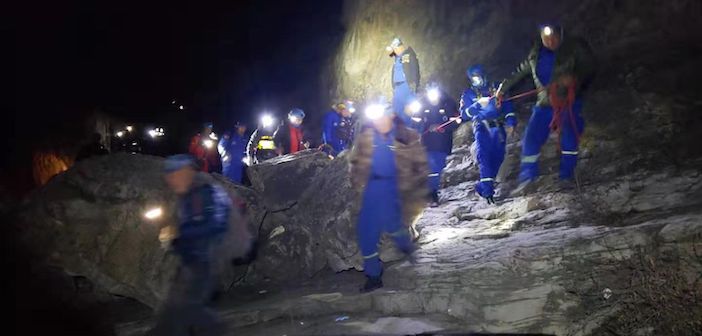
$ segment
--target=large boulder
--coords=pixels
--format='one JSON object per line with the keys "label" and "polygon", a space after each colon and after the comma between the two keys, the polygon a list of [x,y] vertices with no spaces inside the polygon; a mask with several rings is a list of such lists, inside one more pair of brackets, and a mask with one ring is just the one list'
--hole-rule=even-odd
{"label": "large boulder", "polygon": [[[175,196],[167,189],[162,177],[162,158],[147,156],[123,154],[116,154],[91,159],[78,163],[68,171],[53,178],[42,188],[36,191],[20,209],[19,217],[23,223],[22,232],[23,241],[42,255],[48,264],[60,268],[69,275],[85,277],[99,288],[113,294],[134,298],[152,307],[156,306],[163,299],[178,264],[178,259],[163,248],[158,240],[159,226],[174,221]],[[249,189],[231,184],[220,178],[218,182],[226,188],[232,196],[239,196],[249,204],[249,214],[253,221],[261,217],[255,192]],[[159,223],[150,222],[144,218],[145,211],[156,206],[164,208],[164,216]],[[229,278],[223,280],[231,282],[232,274],[228,274]]]}
{"label": "large boulder", "polygon": [[[343,152],[339,156],[314,173],[315,178],[305,188],[294,207],[280,211],[271,212],[262,225],[260,234],[261,240],[261,247],[256,265],[257,275],[276,280],[307,278],[326,268],[336,272],[351,269],[362,270],[362,257],[357,245],[356,222],[360,204],[358,194],[351,186],[348,165],[348,152]],[[383,243],[381,247],[381,260],[392,261],[400,259],[404,256],[394,248],[393,244]],[[297,156],[293,161],[296,167],[308,167],[315,166],[314,161],[319,160],[314,156]],[[270,186],[277,190],[277,186],[271,182]],[[265,194],[264,198],[268,198],[270,194]]]}
{"label": "large boulder", "polygon": [[328,156],[322,152],[315,150],[307,150],[298,153],[277,157],[249,167],[247,173],[254,189],[261,194],[265,194],[264,204],[270,210],[279,210],[288,208],[297,202],[301,194],[314,182],[322,168],[327,166],[330,160]]}

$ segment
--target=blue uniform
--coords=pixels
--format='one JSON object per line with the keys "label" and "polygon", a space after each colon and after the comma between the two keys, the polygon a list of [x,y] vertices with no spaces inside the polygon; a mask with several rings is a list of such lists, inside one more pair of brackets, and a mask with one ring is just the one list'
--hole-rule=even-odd
{"label": "blue uniform", "polygon": [[322,137],[323,143],[329,145],[333,148],[336,153],[338,153],[345,149],[345,144],[343,140],[339,136],[338,128],[340,127],[343,120],[342,116],[336,111],[333,110],[326,113],[324,117],[323,124],[323,130]]}
{"label": "blue uniform", "polygon": [[212,258],[211,251],[220,240],[223,234],[228,228],[228,220],[231,209],[231,200],[226,192],[219,186],[196,182],[196,186],[179,200],[179,236],[172,244],[174,250],[181,258],[181,266],[164,306],[158,317],[156,325],[153,331],[153,335],[183,336],[190,335],[190,329],[195,328],[205,332],[209,335],[214,335],[218,333],[219,324],[217,315],[204,305],[213,291]]}
{"label": "blue uniform", "polygon": [[505,101],[499,109],[495,104],[495,99],[491,99],[487,106],[483,107],[477,102],[480,97],[489,97],[497,87],[493,84],[479,88],[473,87],[465,91],[462,96],[463,108],[461,114],[462,120],[473,120],[474,144],[476,157],[480,173],[480,180],[475,190],[483,197],[488,198],[494,196],[494,181],[504,159],[506,143],[506,133],[503,125],[513,127],[517,124],[512,104]]}
{"label": "blue uniform", "polygon": [[458,109],[454,100],[442,93],[441,100],[438,104],[433,105],[424,99],[420,102],[424,108],[421,114],[422,121],[420,130],[422,135],[422,143],[425,147],[427,152],[428,163],[430,171],[429,178],[429,188],[432,193],[436,193],[439,189],[442,170],[446,167],[446,157],[451,153],[453,145],[453,132],[458,128],[458,123],[451,123],[434,132],[430,131],[431,125],[440,125],[448,122],[450,118],[458,116]]}
{"label": "blue uniform", "polygon": [[[553,115],[553,108],[549,106],[536,106],[533,109],[532,115],[527,126],[523,141],[520,181],[533,180],[539,176],[538,161],[541,149],[548,139],[550,131],[550,125]],[[578,96],[572,107],[572,114],[568,111],[563,111],[560,139],[561,152],[560,179],[572,179],[577,162],[578,148],[578,134],[582,134],[584,127],[584,121],[581,116],[582,101]],[[551,80],[556,57],[554,52],[542,46],[539,52],[536,73],[539,80],[544,86],[548,86]],[[574,125],[577,130],[577,135],[573,127]]]}
{"label": "blue uniform", "polygon": [[411,119],[411,116],[404,112],[406,106],[414,99],[415,95],[411,88],[404,72],[404,66],[402,62],[402,56],[397,55],[395,58],[392,75],[392,80],[394,84],[393,97],[393,109],[396,113],[408,127],[414,124]]}
{"label": "blue uniform", "polygon": [[243,165],[243,160],[246,154],[246,149],[248,141],[248,137],[239,135],[235,133],[228,139],[222,138],[219,143],[218,148],[222,161],[222,171],[223,175],[230,179],[232,182],[242,184],[244,166]]}
{"label": "blue uniform", "polygon": [[397,172],[395,160],[395,155],[393,151],[394,132],[384,136],[376,132],[374,136],[374,146],[370,176],[363,195],[362,206],[358,221],[357,230],[360,248],[364,259],[364,273],[370,277],[379,277],[382,272],[382,268],[378,252],[378,245],[383,232],[388,232],[401,250],[407,253],[412,251],[412,242],[407,229],[402,222],[401,206],[397,182]]}

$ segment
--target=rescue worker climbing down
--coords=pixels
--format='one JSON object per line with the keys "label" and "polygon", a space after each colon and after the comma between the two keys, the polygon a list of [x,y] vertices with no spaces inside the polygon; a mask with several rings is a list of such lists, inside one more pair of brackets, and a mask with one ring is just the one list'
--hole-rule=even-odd
{"label": "rescue worker climbing down", "polygon": [[358,200],[361,204],[361,209],[358,217],[357,230],[359,245],[364,261],[363,266],[367,281],[360,291],[368,292],[382,287],[382,267],[378,251],[378,245],[383,232],[388,233],[403,252],[411,256],[415,248],[412,239],[414,221],[426,204],[427,187],[427,161],[424,149],[416,132],[407,128],[394,114],[389,106],[373,105],[365,112],[373,125],[367,128],[357,137],[350,156],[350,173],[352,185],[358,192]]}
{"label": "rescue worker climbing down", "polygon": [[466,72],[471,86],[462,94],[460,104],[462,120],[473,121],[473,129],[474,141],[471,149],[479,167],[480,179],[476,187],[476,192],[490,203],[494,204],[495,186],[495,179],[504,160],[507,134],[505,126],[512,132],[517,123],[511,102],[505,102],[497,106],[498,102],[493,96],[498,88],[497,84],[488,82],[485,72],[481,65],[473,65]]}
{"label": "rescue worker climbing down", "polygon": [[394,110],[406,125],[412,127],[411,117],[408,113],[407,106],[414,100],[420,85],[420,74],[419,63],[415,51],[404,43],[400,38],[395,37],[386,49],[394,59],[391,75],[391,80],[393,92],[393,106]]}
{"label": "rescue worker climbing down", "polygon": [[[523,192],[528,185],[537,179],[539,174],[538,163],[541,148],[547,140],[551,131],[558,131],[560,136],[561,158],[559,176],[565,188],[573,187],[574,172],[577,163],[579,139],[584,129],[584,121],[581,116],[583,90],[595,71],[595,59],[591,49],[585,41],[576,37],[566,37],[562,28],[556,25],[544,25],[539,28],[541,41],[535,43],[526,60],[521,63],[511,77],[504,82],[502,88],[508,90],[525,78],[530,75],[538,92],[537,100],[532,112],[522,143],[521,171],[519,176],[520,184],[514,192],[516,194]],[[498,96],[503,96],[503,92],[498,92]]]}
{"label": "rescue worker climbing down", "polygon": [[272,115],[264,114],[261,118],[258,128],[252,133],[246,149],[247,158],[246,160],[248,164],[256,164],[272,158],[278,155],[276,150],[275,137],[279,129],[280,125]]}

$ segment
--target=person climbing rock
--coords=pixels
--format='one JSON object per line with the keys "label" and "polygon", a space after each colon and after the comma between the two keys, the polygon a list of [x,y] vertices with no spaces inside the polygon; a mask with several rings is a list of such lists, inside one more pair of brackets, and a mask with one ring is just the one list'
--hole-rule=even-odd
{"label": "person climbing rock", "polygon": [[245,165],[244,160],[248,138],[246,134],[247,127],[244,123],[238,122],[234,124],[234,129],[231,133],[224,134],[218,145],[218,149],[222,163],[222,174],[235,183],[242,184]]}
{"label": "person climbing rock", "polygon": [[449,121],[458,116],[458,107],[454,99],[437,87],[431,87],[421,99],[417,101],[415,108],[417,112],[414,118],[419,119],[420,129],[422,135],[421,140],[427,151],[427,156],[429,168],[429,174],[428,178],[431,200],[430,206],[435,207],[439,205],[439,197],[438,193],[441,179],[441,172],[445,168],[447,156],[451,153],[453,145],[453,133],[458,127],[458,123]]}
{"label": "person climbing rock", "polygon": [[350,147],[353,124],[351,118],[351,113],[346,105],[347,104],[339,103],[333,106],[331,111],[326,113],[323,120],[323,125],[322,141],[324,144],[332,147],[335,155]]}
{"label": "person climbing rock", "polygon": [[[564,187],[569,188],[573,187],[574,173],[577,162],[579,141],[585,125],[581,113],[583,104],[582,93],[593,75],[596,66],[593,52],[585,41],[574,36],[566,37],[563,28],[557,25],[548,24],[540,26],[540,42],[536,42],[527,57],[518,67],[511,77],[503,82],[503,89],[507,91],[530,74],[538,91],[537,100],[523,138],[522,146],[521,171],[519,177],[520,185],[512,192],[516,194],[522,193],[526,187],[536,180],[539,174],[538,163],[541,148],[547,140],[551,130],[560,132],[561,159],[559,176]],[[505,91],[500,91],[497,96],[503,96]]]}
{"label": "person climbing rock", "polygon": [[203,124],[203,130],[199,133],[192,137],[189,147],[189,152],[197,161],[197,163],[201,171],[210,173],[215,172],[221,172],[221,163],[219,155],[217,151],[217,138],[213,131],[213,125],[210,121]]}
{"label": "person climbing rock", "polygon": [[420,74],[419,63],[415,51],[410,47],[406,46],[400,38],[395,37],[386,48],[390,57],[394,57],[394,61],[391,74],[391,80],[393,91],[393,109],[407,126],[412,125],[411,117],[407,112],[407,108],[411,101],[413,101],[420,84]]}
{"label": "person climbing rock", "polygon": [[275,135],[274,139],[276,146],[276,150],[279,155],[290,154],[307,149],[310,145],[303,128],[303,125],[305,114],[303,110],[298,108],[293,108],[288,114],[288,118],[287,123],[283,124]]}
{"label": "person climbing rock", "polygon": [[400,249],[411,258],[415,248],[411,229],[414,221],[426,204],[428,167],[425,151],[416,132],[407,128],[394,114],[390,106],[373,105],[366,111],[372,126],[367,128],[357,137],[350,156],[350,172],[352,185],[358,192],[361,208],[357,225],[359,245],[364,261],[364,270],[367,280],[360,292],[368,292],[382,287],[382,266],[379,258],[378,247],[382,233],[388,233]]}
{"label": "person climbing rock", "polygon": [[272,115],[264,114],[260,120],[257,129],[252,133],[246,148],[247,157],[246,160],[249,165],[259,163],[277,156],[278,153],[274,139],[280,128],[280,123]]}
{"label": "person climbing rock", "polygon": [[179,225],[174,229],[162,234],[159,238],[170,243],[171,248],[180,259],[181,263],[166,300],[158,315],[156,324],[151,334],[155,336],[166,335],[170,336],[189,335],[192,330],[207,335],[217,335],[221,333],[222,326],[215,313],[206,308],[205,304],[210,298],[214,286],[213,271],[214,257],[211,252],[218,247],[218,243],[227,231],[229,215],[232,210],[232,200],[224,190],[219,186],[206,182],[202,173],[198,173],[194,159],[190,155],[180,154],[166,158],[164,167],[166,184],[179,198]]}
{"label": "person climbing rock", "polygon": [[507,134],[512,134],[517,122],[511,102],[504,102],[498,107],[498,101],[492,97],[498,89],[498,84],[489,82],[481,64],[476,64],[467,69],[466,73],[471,86],[462,94],[460,102],[461,120],[473,120],[473,129],[474,141],[471,149],[479,167],[480,177],[475,189],[478,194],[494,205],[495,179],[504,160]]}

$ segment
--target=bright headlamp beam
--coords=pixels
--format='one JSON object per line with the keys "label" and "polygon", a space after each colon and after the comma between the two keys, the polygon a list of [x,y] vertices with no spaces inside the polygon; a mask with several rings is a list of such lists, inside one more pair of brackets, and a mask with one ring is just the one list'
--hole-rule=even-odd
{"label": "bright headlamp beam", "polygon": [[124,133],[123,131],[118,131],[116,134],[117,137],[123,137]]}
{"label": "bright headlamp beam", "polygon": [[126,129],[128,132],[132,132],[133,128],[133,126],[129,125],[130,126],[126,126]]}
{"label": "bright headlamp beam", "polygon": [[379,104],[375,104],[368,106],[365,110],[365,114],[368,119],[372,120],[376,120],[382,117],[384,113],[384,106]]}
{"label": "bright headlamp beam", "polygon": [[271,116],[267,114],[264,114],[261,119],[261,123],[264,128],[267,128],[272,126],[274,122],[274,118]]}
{"label": "bright headlamp beam", "polygon": [[432,101],[438,101],[440,96],[440,93],[438,89],[436,88],[432,88],[427,91],[427,98]]}
{"label": "bright headlamp beam", "polygon": [[419,113],[422,107],[420,102],[416,100],[415,100],[411,102],[409,106],[410,111],[414,114]]}
{"label": "bright headlamp beam", "polygon": [[163,213],[162,208],[158,207],[150,209],[144,213],[144,217],[149,220],[153,220],[161,217]]}
{"label": "bright headlamp beam", "polygon": [[212,148],[214,144],[214,142],[212,140],[208,139],[203,141],[203,145],[207,148]]}
{"label": "bright headlamp beam", "polygon": [[543,33],[545,36],[549,36],[553,34],[553,29],[549,26],[545,26],[543,29]]}

